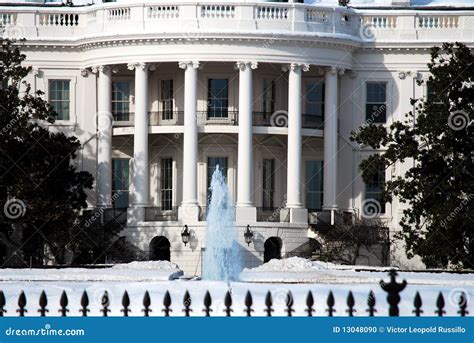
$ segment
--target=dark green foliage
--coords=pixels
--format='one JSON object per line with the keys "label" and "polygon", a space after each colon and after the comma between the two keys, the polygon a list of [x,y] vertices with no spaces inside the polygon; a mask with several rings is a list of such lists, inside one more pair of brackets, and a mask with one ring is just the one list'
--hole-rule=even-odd
{"label": "dark green foliage", "polygon": [[474,268],[474,127],[471,122],[474,118],[474,58],[471,50],[461,43],[451,44],[446,43],[441,47],[432,48],[431,61],[428,65],[431,75],[428,81],[431,99],[412,99],[415,111],[407,114],[405,121],[393,123],[388,130],[382,126],[370,125],[353,134],[352,139],[361,144],[377,148],[384,146],[386,150],[382,155],[372,157],[360,165],[364,180],[368,179],[373,169],[373,163],[382,163],[387,167],[397,162],[415,161],[404,177],[398,177],[386,183],[386,192],[388,201],[393,195],[411,206],[405,210],[400,224],[402,228],[399,237],[404,239],[408,256],[419,255],[428,267],[443,267]]}
{"label": "dark green foliage", "polygon": [[[64,263],[66,250],[75,238],[73,227],[77,222],[80,211],[86,207],[86,190],[92,188],[93,178],[90,173],[76,170],[74,163],[77,152],[81,145],[78,139],[72,135],[55,132],[49,129],[49,124],[54,122],[56,114],[52,108],[42,97],[42,92],[32,93],[29,84],[23,81],[32,68],[23,66],[26,57],[18,50],[18,45],[8,40],[0,40],[0,59],[2,63],[0,67],[0,78],[4,86],[0,91],[0,199],[2,208],[0,223],[0,236],[7,237],[12,225],[23,228],[23,240],[19,246],[25,260],[39,263],[46,245],[57,263]],[[13,219],[5,215],[2,207],[12,198],[20,200],[25,206],[24,215]]]}

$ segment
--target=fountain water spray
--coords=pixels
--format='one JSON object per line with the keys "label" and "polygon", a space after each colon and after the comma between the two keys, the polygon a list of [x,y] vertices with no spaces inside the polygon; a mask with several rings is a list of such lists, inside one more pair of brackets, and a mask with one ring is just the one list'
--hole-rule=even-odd
{"label": "fountain water spray", "polygon": [[237,280],[239,274],[241,270],[240,247],[237,241],[237,232],[233,224],[234,216],[234,211],[233,204],[228,192],[228,188],[224,176],[217,165],[212,177],[210,189],[211,195],[209,202],[207,216],[207,225],[205,241],[206,249],[204,253],[203,274],[203,279],[228,281]]}

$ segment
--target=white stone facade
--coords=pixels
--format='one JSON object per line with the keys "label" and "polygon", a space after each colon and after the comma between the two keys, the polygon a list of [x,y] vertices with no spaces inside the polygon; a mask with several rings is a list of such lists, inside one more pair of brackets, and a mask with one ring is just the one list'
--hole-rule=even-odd
{"label": "white stone facade", "polygon": [[[200,256],[205,228],[204,216],[207,199],[208,160],[213,157],[226,158],[228,186],[236,206],[236,223],[247,267],[262,263],[265,241],[270,237],[281,237],[283,255],[288,254],[306,243],[313,234],[308,228],[308,176],[305,168],[307,161],[324,161],[321,178],[323,194],[320,210],[341,210],[361,215],[365,198],[365,188],[358,171],[359,162],[374,152],[349,142],[350,133],[366,123],[367,83],[383,83],[385,88],[386,126],[411,110],[409,98],[426,96],[426,86],[417,86],[416,80],[426,78],[430,47],[446,41],[462,41],[470,46],[474,45],[474,12],[468,8],[446,11],[439,9],[353,9],[292,3],[159,1],[135,1],[80,7],[2,6],[0,12],[5,37],[26,38],[22,48],[33,71],[29,78],[34,90],[42,90],[51,101],[50,80],[69,80],[68,118],[56,122],[51,128],[77,135],[84,145],[77,162],[79,169],[90,171],[96,178],[96,185],[89,198],[90,206],[112,207],[112,164],[114,159],[129,159],[130,196],[126,227],[121,234],[146,253],[154,236],[165,236],[171,243],[171,258],[189,274],[201,274]],[[126,116],[117,119],[112,86],[120,81],[130,86]],[[395,230],[404,206],[394,200],[381,215],[391,230]],[[325,85],[319,101],[324,103],[324,123],[310,109],[322,105],[308,95],[308,83]],[[170,158],[169,210],[163,211],[163,161]],[[271,194],[270,205],[264,204],[263,173],[270,164],[274,175],[266,194]],[[226,80],[226,96],[210,95],[211,80]],[[403,248],[397,247],[391,263],[408,267],[419,264],[403,258]],[[386,170],[385,180],[402,175],[409,162]],[[191,242],[186,247],[181,240],[181,230],[186,223],[191,231]],[[254,233],[253,242],[247,247],[243,233],[248,224]],[[163,87],[172,79],[172,99],[166,103]],[[271,95],[265,92],[264,82],[270,83]],[[279,115],[283,115],[283,126],[278,121]],[[160,215],[150,219],[150,213]]]}

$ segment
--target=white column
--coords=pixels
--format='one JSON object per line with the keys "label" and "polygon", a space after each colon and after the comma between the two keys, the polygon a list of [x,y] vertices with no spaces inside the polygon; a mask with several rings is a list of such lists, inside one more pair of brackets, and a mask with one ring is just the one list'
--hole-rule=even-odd
{"label": "white column", "polygon": [[238,124],[239,128],[238,141],[238,164],[237,201],[236,220],[241,221],[252,222],[256,221],[256,209],[253,203],[253,147],[252,122],[253,100],[252,70],[257,68],[257,63],[253,62],[237,62],[235,67],[239,69],[239,111]]}
{"label": "white column", "polygon": [[333,67],[328,69],[325,76],[325,102],[324,125],[324,167],[323,176],[324,182],[323,189],[324,193],[323,198],[323,209],[328,210],[333,210],[337,208],[337,204],[336,200],[337,194],[337,173],[338,131],[337,127],[338,121],[338,69]]}
{"label": "white column", "polygon": [[93,71],[98,74],[98,90],[97,94],[98,108],[98,134],[97,173],[97,206],[104,207],[108,207],[112,206],[111,194],[112,190],[112,151],[112,127],[113,119],[111,111],[112,82],[111,73],[111,68],[108,66],[93,67]]}
{"label": "white column", "polygon": [[179,67],[184,70],[185,75],[184,96],[185,101],[184,106],[184,126],[183,149],[183,197],[179,212],[179,218],[184,222],[188,222],[197,221],[199,213],[198,202],[197,172],[198,152],[197,108],[197,87],[199,62],[180,62]]}
{"label": "white column", "polygon": [[295,64],[291,64],[289,68],[288,119],[288,135],[287,176],[287,202],[286,206],[290,211],[290,222],[307,222],[307,211],[303,209],[302,192],[302,131],[302,110],[301,106],[302,100],[302,72],[310,70],[308,65]]}
{"label": "white column", "polygon": [[149,180],[148,135],[149,128],[148,121],[148,65],[145,63],[136,63],[127,65],[130,70],[135,70],[135,109],[134,132],[134,152],[132,176],[132,181],[134,189],[133,203],[134,207],[146,207],[149,203]]}

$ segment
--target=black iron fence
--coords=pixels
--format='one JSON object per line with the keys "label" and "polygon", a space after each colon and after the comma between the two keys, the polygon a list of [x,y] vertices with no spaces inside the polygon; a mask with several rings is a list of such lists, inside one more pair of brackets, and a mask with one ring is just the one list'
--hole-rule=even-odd
{"label": "black iron fence", "polygon": [[[389,272],[391,282],[380,281],[381,288],[387,293],[388,313],[384,314],[377,311],[375,294],[370,290],[366,303],[366,312],[368,316],[373,316],[377,313],[381,315],[399,316],[399,304],[401,300],[400,294],[405,288],[407,284],[405,280],[399,284],[396,279],[397,272],[393,270]],[[436,300],[436,309],[433,314],[441,317],[446,315],[452,316],[456,315],[464,317],[468,315],[468,296],[462,291],[459,296],[456,313],[446,313],[443,293],[441,291]],[[211,294],[207,291],[202,302],[202,310],[205,316],[218,315],[213,308],[213,300]],[[238,316],[233,307],[233,299],[231,291],[227,291],[224,298],[224,306],[222,314],[229,317],[233,314]],[[337,313],[335,306],[336,300],[332,291],[329,291],[326,301],[325,315],[332,317]],[[243,314],[249,317],[255,313],[252,293],[248,291],[245,296]],[[270,318],[275,310],[272,294],[269,290],[265,296],[263,313]],[[171,307],[173,299],[167,290],[162,300],[162,306],[161,310],[165,316],[171,316],[173,311]],[[16,311],[21,318],[27,315],[27,295],[21,291],[17,303],[18,307]],[[286,316],[291,317],[295,311],[293,294],[289,290],[283,305]],[[191,316],[193,299],[187,290],[182,299],[182,310],[185,316]],[[304,312],[310,317],[315,313],[315,298],[310,290],[306,297]],[[128,317],[131,312],[131,300],[126,290],[121,298],[121,314]],[[82,316],[86,317],[90,311],[89,307],[90,303],[88,293],[84,291],[80,300],[80,307],[79,312]],[[106,290],[101,299],[100,311],[104,317],[109,316],[111,303],[109,295]],[[63,291],[59,303],[59,314],[66,317],[69,312],[69,301],[66,291]],[[142,312],[145,317],[150,316],[152,311],[151,307],[152,301],[149,292],[145,291],[142,303]],[[422,308],[423,304],[421,294],[417,292],[413,301],[413,309],[412,313],[416,316],[421,316],[424,312]],[[43,291],[40,295],[38,313],[42,316],[49,314],[47,294]],[[346,313],[350,317],[356,314],[355,301],[352,291],[349,291],[345,302],[347,306]],[[6,299],[4,293],[0,290],[0,318],[6,313]],[[427,316],[433,313],[426,313]]]}

